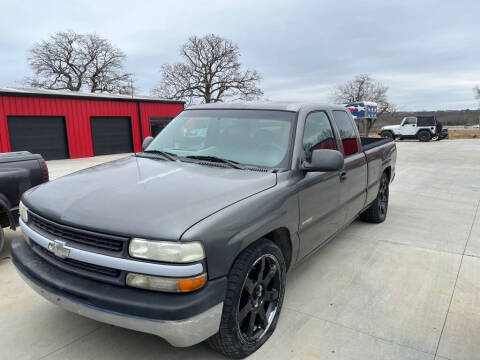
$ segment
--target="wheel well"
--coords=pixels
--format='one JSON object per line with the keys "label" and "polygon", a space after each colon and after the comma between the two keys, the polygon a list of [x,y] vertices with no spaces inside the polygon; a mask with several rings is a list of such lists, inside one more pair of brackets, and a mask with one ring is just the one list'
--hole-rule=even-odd
{"label": "wheel well", "polygon": [[390,182],[391,176],[391,168],[390,166],[388,167],[384,170],[384,173],[386,173],[388,177],[388,178]]}
{"label": "wheel well", "polygon": [[3,226],[8,226],[13,230],[17,229],[16,228],[16,224],[13,216],[10,210],[9,204],[7,199],[0,192],[0,228],[5,227]]}
{"label": "wheel well", "polygon": [[281,250],[285,258],[286,266],[287,270],[289,269],[292,259],[292,246],[291,242],[290,233],[288,229],[284,228],[279,228],[261,237],[270,240],[276,244]]}

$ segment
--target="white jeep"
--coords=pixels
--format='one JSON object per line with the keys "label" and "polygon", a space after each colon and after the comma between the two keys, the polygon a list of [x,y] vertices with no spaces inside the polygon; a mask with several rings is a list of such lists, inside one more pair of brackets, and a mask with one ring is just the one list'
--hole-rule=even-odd
{"label": "white jeep", "polygon": [[448,132],[447,129],[442,129],[442,126],[436,120],[435,116],[418,116],[414,117],[404,117],[400,125],[383,126],[378,133],[383,137],[404,139],[409,138],[415,138],[421,140],[419,141],[427,142],[431,140],[439,140],[448,136]]}

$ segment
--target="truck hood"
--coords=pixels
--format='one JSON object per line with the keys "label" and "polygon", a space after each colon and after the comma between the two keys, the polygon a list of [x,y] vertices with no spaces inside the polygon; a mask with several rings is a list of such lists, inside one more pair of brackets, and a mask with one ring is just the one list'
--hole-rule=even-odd
{"label": "truck hood", "polygon": [[39,186],[25,194],[23,201],[32,211],[48,219],[76,227],[113,234],[155,239],[178,240],[186,229],[215,212],[245,198],[276,185],[276,174],[265,172],[233,169],[181,162],[175,162],[133,156],[86,169]]}

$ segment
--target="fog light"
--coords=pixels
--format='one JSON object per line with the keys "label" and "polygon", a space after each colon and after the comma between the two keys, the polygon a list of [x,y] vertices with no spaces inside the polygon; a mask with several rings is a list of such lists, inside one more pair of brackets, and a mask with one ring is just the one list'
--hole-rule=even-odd
{"label": "fog light", "polygon": [[28,221],[28,209],[20,200],[19,207],[19,213],[20,217],[24,223],[27,223]]}
{"label": "fog light", "polygon": [[126,284],[129,286],[149,290],[169,292],[190,292],[202,288],[205,284],[207,280],[206,273],[193,278],[182,279],[174,278],[169,278],[147,275],[128,273],[126,277]]}

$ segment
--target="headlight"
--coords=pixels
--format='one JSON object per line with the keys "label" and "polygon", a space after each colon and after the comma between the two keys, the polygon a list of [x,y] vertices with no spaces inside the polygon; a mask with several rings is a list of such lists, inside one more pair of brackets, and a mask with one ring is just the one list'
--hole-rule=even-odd
{"label": "headlight", "polygon": [[207,280],[206,273],[193,278],[181,279],[160,277],[156,276],[128,273],[126,277],[126,282],[127,286],[157,291],[174,292],[190,292],[202,288],[205,284]]}
{"label": "headlight", "polygon": [[19,206],[19,213],[20,217],[24,223],[27,223],[28,221],[28,210],[26,206],[20,201]]}
{"label": "headlight", "polygon": [[199,242],[177,242],[155,241],[146,240],[144,239],[134,238],[130,241],[129,250],[130,256],[141,259],[177,263],[186,263],[199,261],[205,258],[205,253],[202,244]]}

